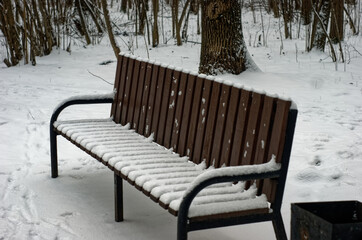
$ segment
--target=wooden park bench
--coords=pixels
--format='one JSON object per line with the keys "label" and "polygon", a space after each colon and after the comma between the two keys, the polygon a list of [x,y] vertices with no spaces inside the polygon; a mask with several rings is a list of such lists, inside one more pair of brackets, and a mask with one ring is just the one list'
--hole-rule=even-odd
{"label": "wooden park bench", "polygon": [[[297,114],[296,108],[291,101],[245,89],[238,85],[186,71],[180,69],[127,55],[119,55],[113,94],[103,96],[71,98],[58,106],[52,116],[50,126],[51,162],[52,178],[58,177],[56,135],[61,135],[114,171],[115,181],[115,221],[123,221],[122,179],[127,181],[178,218],[177,229],[177,239],[187,239],[188,232],[197,230],[255,222],[272,221],[277,239],[287,239],[280,211],[281,207]],[[112,103],[111,117],[103,120],[95,119],[64,121],[57,121],[58,116],[63,109],[73,104],[97,104],[100,103]]]}

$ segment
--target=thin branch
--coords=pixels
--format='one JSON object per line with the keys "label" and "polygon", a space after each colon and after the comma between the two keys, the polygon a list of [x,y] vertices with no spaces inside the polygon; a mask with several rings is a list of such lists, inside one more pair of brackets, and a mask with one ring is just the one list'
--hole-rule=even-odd
{"label": "thin branch", "polygon": [[87,69],[87,70],[92,76],[96,77],[109,84],[109,85],[113,85],[113,83],[111,83],[101,77],[94,74]]}

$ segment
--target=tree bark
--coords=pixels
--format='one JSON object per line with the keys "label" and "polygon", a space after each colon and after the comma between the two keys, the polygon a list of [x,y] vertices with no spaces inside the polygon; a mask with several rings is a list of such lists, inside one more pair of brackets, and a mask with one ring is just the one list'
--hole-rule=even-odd
{"label": "tree bark", "polygon": [[102,0],[102,5],[105,21],[107,28],[107,30],[112,47],[116,57],[117,58],[120,52],[120,50],[114,37],[114,35],[112,29],[111,23],[107,6],[107,0]]}
{"label": "tree bark", "polygon": [[337,43],[343,41],[343,35],[344,15],[344,9],[343,11],[344,5],[344,0],[331,0],[331,20],[330,33],[330,37],[333,43]]}
{"label": "tree bark", "polygon": [[81,0],[75,0],[78,11],[81,25],[84,36],[86,40],[87,45],[91,44],[91,39],[90,39],[87,27],[85,23],[85,21],[82,8],[81,4]]}
{"label": "tree bark", "polygon": [[314,48],[315,48],[321,51],[324,51],[326,42],[327,34],[326,30],[328,26],[329,22],[330,10],[330,0],[319,0],[316,5],[317,5],[315,9],[315,14],[313,24],[311,39],[311,45],[310,50]]}
{"label": "tree bark", "polygon": [[234,74],[238,74],[242,72],[246,69],[246,48],[243,37],[241,22],[241,9],[240,2],[236,0],[225,1],[221,0],[203,0],[201,5],[202,9],[202,38],[201,53],[199,69],[200,73],[215,75],[220,72],[229,72]]}
{"label": "tree bark", "polygon": [[152,0],[153,11],[153,15],[154,21],[153,21],[152,38],[152,45],[153,47],[157,47],[159,44],[159,38],[158,23],[158,19],[159,5],[159,1],[157,0]]}

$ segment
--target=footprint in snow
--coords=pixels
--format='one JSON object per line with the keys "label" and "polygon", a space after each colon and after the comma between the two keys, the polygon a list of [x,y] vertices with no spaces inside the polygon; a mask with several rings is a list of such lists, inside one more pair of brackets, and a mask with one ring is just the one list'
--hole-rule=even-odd
{"label": "footprint in snow", "polygon": [[300,181],[306,183],[315,182],[322,179],[321,173],[316,170],[312,168],[308,168],[301,171],[301,172],[297,174],[296,178]]}
{"label": "footprint in snow", "polygon": [[72,212],[65,212],[59,215],[59,216],[63,217],[74,216],[74,213]]}

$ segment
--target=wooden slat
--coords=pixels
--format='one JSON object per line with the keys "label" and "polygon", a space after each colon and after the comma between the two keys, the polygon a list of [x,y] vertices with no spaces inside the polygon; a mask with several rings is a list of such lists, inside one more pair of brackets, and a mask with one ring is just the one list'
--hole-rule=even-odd
{"label": "wooden slat", "polygon": [[157,80],[160,66],[159,65],[155,65],[154,64],[152,73],[152,77],[150,80],[150,90],[147,108],[147,113],[146,118],[144,135],[147,137],[151,134],[151,130],[153,114],[155,106],[155,99],[157,84]]}
{"label": "wooden slat", "polygon": [[[283,150],[286,130],[289,110],[290,108],[291,102],[278,99],[276,104],[276,108],[275,117],[273,121],[270,143],[267,160],[268,161],[272,158],[273,154],[276,158],[276,161],[280,163],[281,161]],[[273,203],[274,202],[277,185],[277,180],[265,179],[263,186],[263,193],[265,193],[268,198],[269,202]]]}
{"label": "wooden slat", "polygon": [[166,71],[166,68],[162,66],[160,66],[159,73],[157,81],[157,84],[155,96],[154,110],[152,122],[151,132],[154,133],[154,138],[157,139],[158,133],[158,123],[159,125],[160,112],[162,101],[163,92],[165,75]]}
{"label": "wooden slat", "polygon": [[134,120],[133,122],[135,107],[136,103],[137,91],[139,83],[139,75],[141,66],[141,62],[139,60],[135,60],[134,69],[131,82],[131,86],[128,109],[126,122],[131,123],[131,126],[133,126]]}
{"label": "wooden slat", "polygon": [[[274,102],[274,98],[273,98],[269,96],[265,96],[264,98],[263,111],[262,109],[261,119],[260,123],[258,127],[259,131],[256,143],[255,149],[254,164],[261,164],[267,162],[267,149],[269,148],[270,142],[270,127],[272,123],[271,121],[273,109],[275,111],[274,106],[273,108]],[[264,180],[259,180],[256,182],[258,190],[258,194],[261,194],[263,186]]]}
{"label": "wooden slat", "polygon": [[200,105],[200,109],[199,113],[197,126],[196,133],[195,146],[193,152],[193,160],[195,163],[199,163],[205,160],[207,159],[202,159],[201,153],[202,154],[204,140],[206,127],[207,126],[208,118],[209,107],[213,107],[210,105],[211,99],[211,95],[213,83],[214,82],[207,79],[206,79],[204,83],[204,85],[202,93],[202,97]]}
{"label": "wooden slat", "polygon": [[242,165],[250,165],[254,164],[254,155],[255,153],[254,148],[256,141],[258,132],[258,128],[257,127],[259,124],[261,112],[263,102],[263,97],[261,94],[253,92],[252,95],[252,103],[251,103],[249,116],[246,127],[246,135],[244,144],[242,149],[242,153],[241,157]]}
{"label": "wooden slat", "polygon": [[171,91],[171,87],[173,74],[173,71],[175,70],[167,68],[166,73],[164,81],[164,86],[161,103],[160,115],[158,127],[158,132],[156,140],[161,145],[163,145],[164,136],[167,117],[169,105],[169,99]]}
{"label": "wooden slat", "polygon": [[114,117],[114,119],[116,123],[120,123],[122,108],[123,99],[125,86],[126,78],[127,71],[126,70],[128,67],[129,57],[124,57],[122,61],[122,68],[119,80],[119,86],[117,94],[117,102],[116,113]]}
{"label": "wooden slat", "polygon": [[143,88],[142,100],[142,104],[139,121],[137,132],[143,135],[145,130],[145,127],[148,103],[150,88],[150,84],[152,75],[152,71],[154,64],[152,63],[148,63],[146,69],[145,80]]}
{"label": "wooden slat", "polygon": [[220,97],[221,83],[217,82],[213,82],[213,83],[210,106],[206,122],[206,131],[204,141],[202,148],[202,159],[206,160],[207,167],[208,166],[214,165],[214,161],[211,157],[211,150],[214,138],[215,129],[216,125],[216,119],[217,111],[220,99]]}
{"label": "wooden slat", "polygon": [[224,137],[222,145],[220,165],[224,164],[228,166],[230,165],[230,161],[231,151],[233,143],[236,124],[237,110],[239,106],[240,96],[241,91],[239,88],[233,87],[231,89],[231,94],[229,103],[229,107],[227,113],[226,120],[226,124],[224,132]]}
{"label": "wooden slat", "polygon": [[187,89],[186,90],[188,74],[184,72],[182,72],[180,78],[179,88],[177,93],[176,94],[177,98],[177,102],[176,107],[172,133],[171,140],[171,147],[175,150],[173,151],[177,151],[181,124],[182,124],[183,111],[185,98]]}
{"label": "wooden slat", "polygon": [[200,108],[200,104],[202,96],[202,89],[204,84],[205,78],[201,78],[199,75],[196,79],[196,83],[194,91],[194,96],[192,104],[190,119],[189,126],[188,136],[186,146],[186,150],[185,154],[189,157],[192,162],[193,160],[193,155],[194,145],[196,133],[197,124]]}
{"label": "wooden slat", "polygon": [[116,73],[114,83],[114,88],[115,94],[111,109],[111,117],[115,118],[114,117],[116,116],[117,108],[119,102],[118,100],[118,96],[120,81],[120,76],[122,69],[122,61],[124,57],[122,55],[118,55],[117,62]]}
{"label": "wooden slat", "polygon": [[135,60],[134,58],[130,58],[129,60],[126,78],[125,81],[125,87],[123,97],[122,105],[121,120],[121,124],[123,125],[127,124],[127,117],[129,101],[130,92],[133,78],[134,66]]}
{"label": "wooden slat", "polygon": [[230,86],[223,84],[221,88],[221,92],[218,110],[217,114],[217,118],[215,130],[214,137],[211,154],[211,158],[215,163],[215,167],[221,167],[222,164],[220,160],[220,155],[222,151],[223,146],[222,145],[224,137],[225,132],[225,128],[226,118],[228,112],[229,106],[230,94],[231,86]]}
{"label": "wooden slat", "polygon": [[239,105],[235,131],[233,143],[231,154],[230,162],[230,166],[234,166],[242,164],[241,163],[241,152],[243,144],[244,144],[246,129],[245,124],[246,126],[246,120],[247,120],[250,108],[251,98],[251,92],[244,90],[241,91],[240,101]]}
{"label": "wooden slat", "polygon": [[171,146],[171,138],[174,124],[175,120],[175,113],[177,102],[178,91],[180,80],[180,75],[181,75],[180,71],[175,70],[173,74],[171,85],[171,90],[169,98],[169,103],[166,122],[165,128],[164,139],[163,143],[166,148],[170,148]]}
{"label": "wooden slat", "polygon": [[194,99],[194,92],[196,80],[196,75],[190,74],[189,73],[187,80],[187,90],[185,93],[185,100],[181,123],[180,128],[179,141],[178,148],[174,150],[182,156],[186,154],[187,141],[189,128],[190,124],[190,120],[191,110],[193,105]]}
{"label": "wooden slat", "polygon": [[256,150],[254,159],[255,159],[254,163],[259,164],[267,162],[267,149],[269,148],[270,142],[270,127],[272,123],[271,120],[273,109],[274,102],[274,98],[273,98],[269,96],[265,96],[264,101],[260,124],[258,127],[259,131],[257,140],[256,145]]}
{"label": "wooden slat", "polygon": [[142,109],[143,89],[145,78],[147,66],[147,63],[145,62],[141,62],[140,67],[138,81],[138,85],[136,95],[134,110],[133,123],[132,128],[137,130],[138,131],[139,120],[141,113]]}

